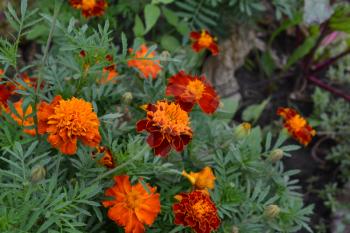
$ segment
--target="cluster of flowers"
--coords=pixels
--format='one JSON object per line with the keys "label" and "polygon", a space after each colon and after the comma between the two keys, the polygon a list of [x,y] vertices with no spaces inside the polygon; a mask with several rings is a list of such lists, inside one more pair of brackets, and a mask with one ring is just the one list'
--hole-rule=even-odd
{"label": "cluster of flowers", "polygon": [[[16,113],[12,112],[8,106],[8,102],[22,86],[12,81],[7,81],[0,85],[2,109],[9,113],[16,122],[24,128],[24,132],[32,136],[38,134],[47,136],[47,140],[53,148],[58,149],[62,154],[71,155],[76,154],[78,141],[87,146],[97,148],[95,153],[105,153],[99,162],[108,168],[112,168],[116,166],[111,152],[107,147],[100,146],[101,138],[99,131],[100,122],[97,115],[93,110],[92,104],[84,100],[73,97],[65,100],[60,96],[55,96],[51,102],[41,101],[36,107],[37,126],[35,124],[32,105],[23,110],[23,98],[13,103]],[[153,148],[156,155],[166,156],[172,148],[180,153],[192,138],[189,113],[197,102],[204,112],[208,114],[214,113],[219,105],[219,98],[211,85],[207,82],[203,76],[193,76],[182,71],[170,78],[165,92],[167,96],[173,96],[174,101],[160,100],[153,104],[147,104],[142,107],[147,111],[147,118],[139,121],[136,127],[139,132],[144,130],[148,132],[147,143]],[[156,191],[156,187],[152,187],[147,184],[147,190],[139,181],[136,185],[131,184],[127,175],[115,176],[115,185],[105,191],[105,195],[114,197],[111,201],[104,201],[103,205],[110,208],[107,215],[119,225],[124,227],[126,232],[145,232],[145,225],[152,225],[159,213],[161,208],[159,195]],[[197,232],[210,232],[218,228],[220,221],[217,214],[217,210],[209,195],[208,189],[213,189],[215,177],[211,169],[207,167],[197,173],[192,172],[189,174],[183,171],[183,176],[189,179],[194,188],[191,192],[178,194],[175,198],[178,202],[173,205],[173,209],[175,217],[175,224],[180,224],[191,227]],[[132,58],[128,62],[128,66],[137,69],[143,78],[156,78],[161,69],[160,62],[154,59],[155,52],[149,53],[146,45],[142,45],[136,52],[130,50]],[[103,69],[103,75],[99,83],[114,81],[118,75],[112,56],[107,55],[106,59],[110,64]],[[31,78],[24,74],[22,80],[32,87],[36,88],[36,78]],[[86,51],[80,51],[80,57],[84,60],[87,56]],[[89,71],[89,61],[84,61],[85,72]],[[5,72],[1,71],[1,76]]]}
{"label": "cluster of flowers", "polygon": [[[8,81],[0,85],[0,106],[6,112],[21,126],[24,127],[24,132],[32,136],[37,134],[46,135],[49,143],[63,154],[72,155],[76,154],[78,141],[87,146],[95,148],[94,154],[103,153],[100,163],[108,168],[112,168],[116,166],[111,152],[107,147],[101,146],[101,136],[99,130],[100,123],[97,115],[93,110],[92,104],[84,100],[73,97],[65,100],[60,96],[55,96],[50,103],[43,101],[36,106],[29,106],[23,111],[23,98],[13,104],[17,113],[13,113],[8,106],[8,101],[16,94],[16,90],[26,88],[16,83]],[[180,153],[194,136],[190,123],[190,113],[196,103],[205,114],[212,114],[217,110],[220,100],[215,90],[206,80],[204,76],[194,76],[183,71],[169,77],[165,93],[170,99],[159,100],[155,103],[148,103],[142,106],[146,113],[146,117],[137,122],[136,127],[137,132],[147,131],[148,135],[146,140],[148,144],[154,151],[155,155],[163,157],[167,156],[172,149]],[[126,233],[145,233],[145,225],[149,226],[153,224],[161,210],[160,196],[156,188],[139,180],[135,185],[131,183],[128,175],[114,176],[115,184],[105,191],[105,195],[111,199],[103,201],[103,205],[108,209],[108,217],[124,228]],[[175,218],[174,224],[190,227],[197,233],[209,233],[218,229],[220,222],[216,207],[210,196],[209,190],[214,188],[216,178],[210,167],[206,167],[198,172],[182,172],[182,176],[189,180],[194,188],[188,192],[182,192],[175,196],[176,202],[172,207]],[[141,74],[141,78],[156,78],[161,70],[160,60],[156,60],[156,51],[149,52],[146,45],[142,45],[137,51],[129,50],[132,58],[128,62],[128,66],[137,69]],[[302,144],[307,145],[316,133],[295,110],[288,108],[280,108],[277,113],[284,118],[286,127],[292,136],[296,138]],[[207,48],[213,55],[217,55],[219,51],[216,39],[204,30],[200,32],[193,32],[189,35],[193,41],[192,48],[197,53]],[[70,4],[75,8],[80,9],[85,17],[98,16],[103,14],[107,6],[106,0],[70,0]],[[118,73],[112,56],[108,54],[105,58],[109,65],[102,69],[103,76],[99,81],[100,85],[110,82],[115,83]],[[36,79],[22,74],[22,80],[29,86],[37,88]],[[86,51],[81,51],[79,56],[83,59],[85,72],[89,73],[89,61],[85,61],[87,57]],[[33,107],[36,107],[37,126],[35,124],[33,114]]]}

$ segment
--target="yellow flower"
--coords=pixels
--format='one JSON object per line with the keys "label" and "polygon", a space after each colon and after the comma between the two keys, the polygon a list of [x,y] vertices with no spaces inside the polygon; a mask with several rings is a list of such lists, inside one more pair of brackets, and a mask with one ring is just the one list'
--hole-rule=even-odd
{"label": "yellow flower", "polygon": [[182,176],[186,177],[192,184],[195,188],[200,190],[209,189],[213,189],[215,184],[215,180],[216,178],[212,171],[213,170],[209,167],[207,166],[204,168],[199,172],[190,172],[189,174],[185,171],[182,172]]}

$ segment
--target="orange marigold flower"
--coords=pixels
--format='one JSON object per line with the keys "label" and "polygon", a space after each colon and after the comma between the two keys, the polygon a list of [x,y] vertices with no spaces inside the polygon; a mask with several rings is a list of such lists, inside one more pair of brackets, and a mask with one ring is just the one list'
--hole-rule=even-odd
{"label": "orange marigold flower", "polygon": [[192,137],[192,131],[190,127],[190,120],[187,112],[181,109],[180,104],[164,101],[159,101],[155,104],[148,104],[146,108],[147,112],[147,119],[140,120],[137,124],[137,131],[140,132],[145,130],[151,134],[147,137],[147,142],[154,150],[156,155],[165,156],[169,153],[172,147],[179,152],[183,150],[184,146],[188,144]]}
{"label": "orange marigold flower", "polygon": [[[135,53],[135,54],[133,58],[135,58],[128,61],[128,66],[136,68],[143,74],[144,78],[149,79],[147,78],[152,77],[154,79],[156,78],[158,74],[161,70],[161,68],[159,60],[155,60],[153,59],[156,55],[155,51],[152,52],[147,55],[148,51],[148,47],[147,46],[143,44]],[[130,50],[131,54],[133,51],[131,48]]]}
{"label": "orange marigold flower", "polygon": [[[17,113],[17,114],[14,113],[9,110],[11,109],[7,109],[7,111],[11,116],[17,123],[19,125],[23,127],[25,127],[24,132],[32,136],[36,136],[36,132],[34,128],[34,120],[33,116],[29,116],[33,113],[32,107],[31,105],[27,106],[27,107],[23,113],[23,99],[20,100],[15,103],[14,102],[14,107]],[[27,129],[30,128],[32,129]]]}
{"label": "orange marigold flower", "polygon": [[[38,84],[37,82],[37,78],[35,77],[31,77],[26,73],[22,73],[21,76],[22,81],[29,87],[34,87],[34,89],[36,89]],[[17,89],[21,90],[25,90],[27,88],[20,83],[21,82],[17,82]],[[44,83],[42,82],[40,85],[40,89],[42,89],[44,87]]]}
{"label": "orange marigold flower", "polygon": [[289,108],[279,108],[276,113],[284,119],[284,126],[293,137],[298,141],[305,146],[309,144],[312,139],[312,137],[316,135],[316,131],[308,124],[305,118],[304,118],[300,115],[293,109]]}
{"label": "orange marigold flower", "polygon": [[110,169],[115,168],[115,164],[113,156],[110,150],[106,147],[102,146],[98,146],[97,148],[96,146],[97,152],[98,153],[103,153],[103,155],[102,157],[99,161],[100,164]]}
{"label": "orange marigold flower", "polygon": [[205,113],[210,114],[215,112],[218,107],[220,102],[217,94],[213,88],[206,80],[204,76],[199,77],[190,75],[185,73],[183,70],[178,73],[170,78],[166,90],[166,95],[171,96],[171,95],[175,96],[176,100],[181,106],[185,111],[190,112],[196,102],[200,107]]}
{"label": "orange marigold flower", "polygon": [[100,85],[101,84],[116,83],[117,80],[115,79],[117,78],[119,74],[118,73],[115,69],[111,69],[105,68],[103,70],[101,79],[99,81]]}
{"label": "orange marigold flower", "polygon": [[182,176],[186,177],[192,184],[195,188],[200,190],[213,189],[215,184],[215,180],[216,178],[211,168],[207,166],[204,168],[199,172],[190,172],[189,174],[185,171],[182,172]]}
{"label": "orange marigold flower", "polygon": [[190,193],[181,193],[175,197],[179,202],[173,205],[173,211],[175,215],[175,219],[174,223],[177,225],[189,226],[197,233],[208,233],[217,230],[220,224],[220,220],[217,213],[217,209],[215,205],[212,201],[209,195],[206,194],[201,191],[197,190]]}
{"label": "orange marigold flower", "polygon": [[99,121],[97,116],[93,109],[92,104],[81,99],[78,99],[74,97],[68,100],[63,100],[61,96],[56,96],[50,104],[46,102],[40,102],[38,109],[38,126],[39,134],[48,134],[48,142],[55,148],[59,149],[64,154],[72,155],[76,153],[77,147],[77,141],[80,140],[86,145],[91,147],[95,147],[100,143],[101,137],[99,131]]}
{"label": "orange marigold flower", "polygon": [[123,175],[125,176],[118,176],[114,177],[115,182],[114,186],[106,190],[105,195],[108,197],[113,197],[113,200],[103,201],[104,207],[111,207],[108,211],[108,217],[119,225],[124,227],[126,233],[141,233],[145,232],[145,225],[152,225],[160,211],[160,195],[156,191],[156,187],[152,187],[146,184],[148,189],[147,191],[139,181],[136,185],[130,185],[129,176]]}
{"label": "orange marigold flower", "polygon": [[81,9],[83,16],[87,18],[94,16],[99,16],[103,15],[108,4],[107,3],[105,0],[69,0],[71,6],[77,9]]}
{"label": "orange marigold flower", "polygon": [[212,55],[218,55],[219,49],[215,38],[211,35],[210,35],[208,31],[204,30],[200,31],[202,32],[192,32],[191,31],[190,36],[193,41],[192,45],[192,49],[196,52],[200,52],[203,49],[207,49],[211,51]]}

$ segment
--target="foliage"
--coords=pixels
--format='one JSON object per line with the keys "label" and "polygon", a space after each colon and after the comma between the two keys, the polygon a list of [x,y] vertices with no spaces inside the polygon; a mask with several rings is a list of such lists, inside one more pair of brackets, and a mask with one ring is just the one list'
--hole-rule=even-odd
{"label": "foliage", "polygon": [[[259,1],[177,1],[121,1],[109,8],[104,18],[88,21],[65,2],[42,0],[35,2],[36,10],[31,10],[26,0],[22,0],[18,9],[9,5],[6,13],[7,19],[17,34],[16,38],[0,39],[0,61],[6,71],[2,82],[9,82],[18,87],[16,95],[23,98],[24,108],[30,105],[33,109],[31,116],[37,124],[38,103],[42,101],[50,102],[57,94],[67,99],[74,96],[91,102],[100,120],[101,145],[109,148],[117,166],[110,170],[98,163],[103,155],[95,152],[95,148],[89,148],[79,144],[77,153],[73,156],[63,155],[51,146],[43,135],[31,136],[24,133],[22,127],[16,124],[8,112],[2,110],[0,131],[0,232],[121,232],[121,228],[107,219],[106,209],[101,206],[101,201],[106,199],[103,191],[112,185],[112,176],[128,174],[134,183],[139,178],[156,186],[161,198],[162,210],[156,221],[146,232],[190,232],[190,230],[174,225],[172,207],[176,193],[192,190],[190,183],[181,176],[182,170],[198,171],[205,166],[211,166],[216,176],[216,185],[210,194],[217,207],[221,222],[218,232],[231,232],[234,227],[243,233],[278,232],[296,232],[303,228],[311,232],[309,223],[312,206],[304,206],[297,180],[292,177],[299,172],[295,170],[285,171],[282,161],[271,161],[270,156],[273,150],[281,149],[286,157],[300,146],[284,144],[287,137],[283,132],[275,139],[270,132],[265,136],[257,125],[243,136],[236,133],[240,126],[230,125],[234,110],[219,109],[214,115],[207,116],[196,107],[191,113],[191,126],[195,134],[193,140],[183,152],[173,152],[166,158],[154,156],[145,139],[145,135],[136,133],[134,124],[146,115],[141,106],[165,98],[166,79],[181,70],[198,74],[203,55],[192,52],[188,43],[188,34],[191,30],[217,27],[219,15],[210,7],[226,7],[236,10],[248,17],[265,10]],[[128,66],[128,62],[132,57],[129,48],[136,52],[143,43],[149,44],[148,55],[159,50],[154,42],[158,42],[172,53],[164,51],[152,59],[161,61],[162,69],[156,80],[140,78],[140,72]],[[41,48],[30,62],[26,63],[19,50],[23,39],[34,40]],[[103,77],[103,69],[110,64],[105,58],[111,55],[119,74],[116,82],[102,84],[98,81]],[[250,108],[243,114],[246,120],[256,121],[267,104],[268,100]],[[271,2],[278,9],[275,17],[280,18],[282,14],[292,14],[293,2],[276,1]],[[20,77],[25,71],[37,80],[37,87],[26,84]],[[273,216],[269,215],[266,210],[272,204],[280,207],[280,214]],[[14,108],[11,98],[8,108],[15,113]],[[178,34],[165,33],[169,28]],[[176,49],[181,43],[183,50]],[[167,23],[161,22],[164,17]]]}

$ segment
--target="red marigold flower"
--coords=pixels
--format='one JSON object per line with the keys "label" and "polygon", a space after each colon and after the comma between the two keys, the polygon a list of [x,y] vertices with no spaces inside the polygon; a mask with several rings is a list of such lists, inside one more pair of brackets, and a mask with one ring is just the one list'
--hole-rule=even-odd
{"label": "red marigold flower", "polygon": [[94,16],[99,16],[103,15],[108,4],[107,3],[105,0],[69,0],[71,6],[77,9],[81,9],[83,16],[87,18]]}
{"label": "red marigold flower", "polygon": [[12,95],[13,95],[15,90],[15,86],[11,84],[7,83],[3,84],[0,84],[0,110],[1,108],[2,107],[7,108],[8,105],[7,102]]}
{"label": "red marigold flower", "polygon": [[196,52],[200,52],[203,49],[207,49],[211,51],[212,55],[216,56],[217,54],[218,56],[219,49],[215,38],[213,38],[213,36],[209,34],[209,32],[205,30],[200,31],[202,32],[192,32],[191,31],[190,36],[193,41],[192,45],[192,49]]}
{"label": "red marigold flower", "polygon": [[96,146],[97,152],[98,153],[103,153],[103,155],[102,157],[99,161],[100,164],[110,169],[115,168],[115,164],[113,156],[110,150],[106,147],[102,146],[98,146],[97,148]]}
{"label": "red marigold flower", "polygon": [[145,108],[147,111],[147,118],[137,122],[137,131],[140,132],[144,130],[150,133],[147,139],[147,143],[153,148],[156,155],[165,156],[169,153],[172,147],[179,152],[183,150],[184,146],[188,144],[192,137],[192,131],[190,127],[190,120],[187,112],[182,109],[179,104],[165,101],[159,101],[155,104],[148,104]]}
{"label": "red marigold flower", "polygon": [[284,119],[284,126],[293,137],[298,141],[305,146],[309,144],[312,139],[312,137],[316,135],[316,131],[308,124],[306,120],[293,109],[289,108],[278,108],[277,113],[280,116]]}
{"label": "red marigold flower", "polygon": [[173,211],[175,215],[175,219],[174,223],[177,225],[189,226],[197,233],[209,233],[218,229],[220,224],[220,220],[217,213],[217,209],[215,205],[212,201],[209,195],[206,194],[201,191],[197,190],[189,193],[181,193],[174,197],[180,202],[173,205]]}
{"label": "red marigold flower", "polygon": [[215,112],[219,105],[219,98],[217,94],[213,88],[206,80],[204,76],[199,77],[190,75],[185,73],[183,70],[178,73],[170,78],[166,90],[166,95],[171,96],[171,95],[175,96],[176,100],[181,106],[185,111],[190,112],[196,102],[200,107],[205,113],[210,114]]}
{"label": "red marigold flower", "polygon": [[39,134],[48,134],[48,142],[55,148],[59,149],[64,154],[72,155],[76,153],[77,147],[77,141],[80,140],[86,145],[93,147],[99,145],[101,138],[99,131],[99,121],[97,116],[93,109],[92,104],[81,99],[78,99],[74,97],[68,100],[63,100],[61,96],[56,96],[50,104],[46,102],[41,102],[38,107],[38,126]]}
{"label": "red marigold flower", "polygon": [[156,187],[152,187],[146,184],[148,189],[147,191],[139,181],[136,185],[130,185],[129,176],[123,175],[125,176],[114,176],[115,184],[114,186],[106,190],[105,196],[114,198],[113,200],[103,201],[104,207],[111,207],[108,211],[108,217],[119,225],[124,227],[126,233],[141,233],[145,232],[145,225],[152,225],[160,211],[160,195],[156,191]]}
{"label": "red marigold flower", "polygon": [[[144,78],[149,79],[147,78],[152,77],[154,79],[156,78],[158,74],[161,70],[161,68],[159,60],[155,60],[153,59],[156,55],[155,51],[152,52],[147,55],[148,51],[148,47],[147,46],[143,44],[135,53],[134,57],[135,58],[128,61],[128,66],[136,68],[143,74]],[[130,50],[131,54],[133,51],[131,48]]]}
{"label": "red marigold flower", "polygon": [[[32,136],[36,136],[36,132],[34,128],[34,120],[33,116],[28,116],[31,115],[33,113],[32,106],[30,105],[26,108],[24,112],[23,111],[23,99],[20,100],[15,103],[14,102],[14,107],[17,113],[18,114],[12,113],[8,107],[7,111],[18,125],[28,128],[23,130],[25,131],[24,132]],[[30,127],[31,129],[27,129]]]}

